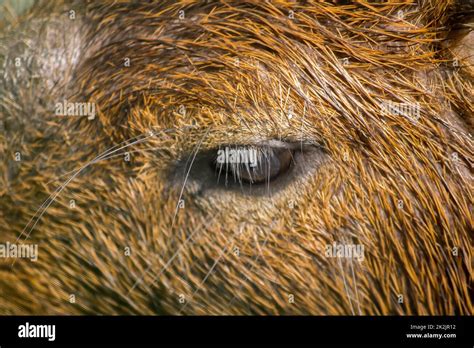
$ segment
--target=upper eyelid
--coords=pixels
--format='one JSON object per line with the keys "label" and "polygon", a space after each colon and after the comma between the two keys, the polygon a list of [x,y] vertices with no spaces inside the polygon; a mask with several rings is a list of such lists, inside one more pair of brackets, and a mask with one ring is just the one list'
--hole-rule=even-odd
{"label": "upper eyelid", "polygon": [[[299,150],[303,151],[309,148],[323,148],[323,145],[315,141],[309,141],[305,140],[301,141],[285,141],[272,139],[265,141],[252,142],[240,143],[222,143],[217,145],[217,149],[221,149],[226,147],[237,148],[257,148],[280,149],[286,149],[291,151],[295,151]],[[204,151],[210,151],[208,149]],[[215,149],[214,147],[211,149]]]}
{"label": "upper eyelid", "polygon": [[267,146],[273,148],[282,148],[286,149],[293,150],[301,149],[301,147],[313,146],[322,147],[322,145],[316,141],[307,140],[293,141],[285,141],[273,139],[270,139],[270,140],[259,142],[255,144],[248,144],[248,146]]}

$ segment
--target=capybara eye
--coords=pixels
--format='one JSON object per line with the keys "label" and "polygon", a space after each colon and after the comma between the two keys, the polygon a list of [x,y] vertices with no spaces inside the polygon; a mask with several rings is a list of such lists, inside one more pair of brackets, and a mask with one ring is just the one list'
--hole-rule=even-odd
{"label": "capybara eye", "polygon": [[294,150],[283,148],[275,148],[267,146],[258,147],[250,146],[227,146],[218,149],[214,158],[211,163],[215,171],[217,182],[223,180],[226,185],[230,178],[233,182],[254,185],[269,183],[281,175],[285,174],[291,166],[293,157]]}
{"label": "capybara eye", "polygon": [[323,145],[312,141],[285,141],[270,139],[262,143],[218,145],[217,147],[203,150],[195,154],[191,153],[184,154],[170,169],[169,173],[170,183],[182,188],[187,182],[188,187],[192,187],[193,194],[204,196],[208,194],[230,192],[241,195],[259,197],[267,196],[278,193],[296,182],[304,182],[324,167],[327,159],[327,154]]}

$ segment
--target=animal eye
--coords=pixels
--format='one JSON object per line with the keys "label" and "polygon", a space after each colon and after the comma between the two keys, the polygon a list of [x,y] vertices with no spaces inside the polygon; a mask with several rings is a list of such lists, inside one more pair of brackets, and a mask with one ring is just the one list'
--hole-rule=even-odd
{"label": "animal eye", "polygon": [[221,193],[230,192],[254,196],[268,196],[283,190],[293,183],[300,182],[314,173],[325,163],[327,156],[323,147],[318,143],[307,141],[288,142],[272,139],[263,144],[239,145],[234,144],[228,145],[221,145],[216,148],[207,149],[196,153],[188,153],[181,157],[174,165],[170,167],[169,178],[171,184],[181,188],[188,187],[196,195],[204,195],[209,192],[211,194],[217,192]]}
{"label": "animal eye", "polygon": [[267,184],[286,173],[292,167],[294,150],[285,148],[275,148],[268,146],[226,146],[218,149],[217,152],[211,162],[211,166],[214,170],[217,182],[222,182],[227,186],[231,180],[234,183],[252,185],[256,185]]}

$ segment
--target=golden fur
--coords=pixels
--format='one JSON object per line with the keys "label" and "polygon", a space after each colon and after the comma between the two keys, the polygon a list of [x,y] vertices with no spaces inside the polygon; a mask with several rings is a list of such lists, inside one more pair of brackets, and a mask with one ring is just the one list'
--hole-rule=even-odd
{"label": "golden fur", "polygon": [[[0,39],[0,118],[4,129],[0,136],[0,241],[39,243],[38,262],[0,260],[0,314],[421,314],[472,314],[472,228],[472,122],[474,107],[472,83],[472,27],[465,15],[469,9],[458,7],[454,1],[436,0],[339,3],[276,1],[185,1],[179,2],[142,3],[125,1],[95,2],[41,2],[23,17],[4,25]],[[273,194],[252,196],[221,188],[203,189],[197,176],[184,181],[176,163],[223,144],[254,144],[271,139],[314,142],[324,150],[306,162],[308,169]],[[95,102],[99,111],[95,119],[55,117],[53,104],[66,100]],[[366,248],[364,261],[325,257],[325,246],[334,242],[362,244]],[[418,121],[380,110],[384,101],[421,105]],[[21,67],[14,66],[14,56],[23,58]],[[21,152],[21,161],[14,160],[15,152]],[[290,107],[295,117],[286,117]],[[127,151],[131,161],[123,161]]]}

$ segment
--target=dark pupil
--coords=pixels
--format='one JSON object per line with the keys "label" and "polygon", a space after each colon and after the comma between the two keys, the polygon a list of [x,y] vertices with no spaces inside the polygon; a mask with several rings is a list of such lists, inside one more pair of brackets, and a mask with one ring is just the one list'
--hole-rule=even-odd
{"label": "dark pupil", "polygon": [[292,158],[292,151],[282,148],[260,147],[225,147],[219,149],[213,164],[218,180],[223,180],[227,183],[229,179],[239,183],[260,184],[270,182],[289,168]]}

